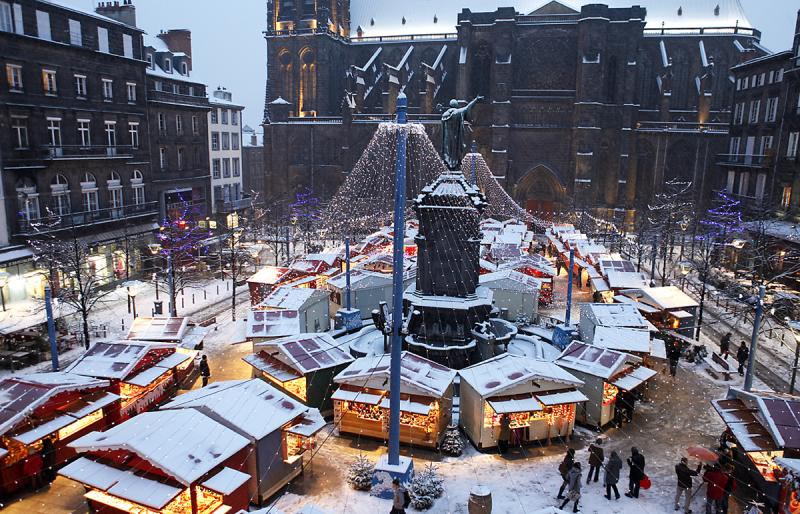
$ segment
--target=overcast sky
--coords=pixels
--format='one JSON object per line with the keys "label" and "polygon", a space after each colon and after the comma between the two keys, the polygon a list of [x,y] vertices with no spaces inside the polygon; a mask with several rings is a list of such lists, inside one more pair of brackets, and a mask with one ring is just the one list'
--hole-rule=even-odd
{"label": "overcast sky", "polygon": [[[193,65],[196,76],[206,82],[211,90],[221,85],[232,91],[236,102],[246,106],[243,116],[246,123],[255,128],[262,121],[266,72],[265,55],[265,43],[262,33],[266,26],[266,0],[227,0],[223,2],[208,0],[134,0],[137,10],[138,25],[152,35],[163,29],[186,28],[192,30],[193,52]],[[762,43],[774,52],[791,48],[798,5],[798,0],[740,0],[754,27],[762,31]],[[92,9],[97,2],[93,0],[50,0],[84,9]],[[635,5],[637,0],[612,0],[607,3],[614,5]],[[377,3],[396,0],[371,0]],[[495,5],[497,0],[491,0],[486,3]]]}

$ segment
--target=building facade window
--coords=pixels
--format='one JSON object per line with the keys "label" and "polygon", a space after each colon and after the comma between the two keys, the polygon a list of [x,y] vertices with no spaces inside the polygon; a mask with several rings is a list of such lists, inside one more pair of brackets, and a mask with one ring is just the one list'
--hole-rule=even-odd
{"label": "building facade window", "polygon": [[739,151],[740,147],[741,139],[740,137],[731,137],[729,147],[729,154],[733,156],[739,155]]}
{"label": "building facade window", "polygon": [[224,124],[228,124],[228,109],[221,109],[221,123]]}
{"label": "building facade window", "polygon": [[15,149],[26,149],[29,145],[27,123],[27,118],[17,117],[13,117],[11,121],[12,135]]}
{"label": "building facade window", "polygon": [[183,135],[183,116],[181,115],[176,115],[176,134],[179,136]]}
{"label": "building facade window", "polygon": [[143,181],[143,176],[140,170],[134,170],[131,179],[131,183],[133,194],[134,204],[141,205],[145,203],[145,187]]}
{"label": "building facade window", "polygon": [[169,73],[173,72],[172,71],[172,66],[171,59],[169,58],[165,58],[164,61],[164,70]]}
{"label": "building facade window", "polygon": [[199,117],[197,115],[193,115],[192,118],[192,131],[193,135],[199,135],[200,131],[199,121]]}
{"label": "building facade window", "polygon": [[0,1],[0,31],[7,32],[13,32],[13,18],[11,4],[8,2]]}
{"label": "building facade window", "polygon": [[97,27],[98,35],[98,51],[105,53],[109,53],[109,46],[108,29],[101,27]]}
{"label": "building facade window", "polygon": [[217,158],[216,159],[212,159],[212,177],[215,179],[220,179],[221,177],[221,160]]}
{"label": "building facade window", "polygon": [[232,150],[239,150],[240,148],[240,143],[239,134],[237,133],[231,133],[231,146]]}
{"label": "building facade window", "polygon": [[139,122],[128,122],[129,133],[130,143],[133,148],[139,148]]}
{"label": "building facade window", "polygon": [[39,194],[36,188],[35,184],[25,182],[17,185],[17,194],[19,206],[19,216],[26,222],[34,221],[40,219],[39,198]]}
{"label": "building facade window", "polygon": [[107,147],[112,148],[116,147],[116,122],[110,121],[106,121],[105,125],[106,143]]}
{"label": "building facade window", "polygon": [[212,108],[210,112],[210,119],[212,124],[217,124],[218,122],[218,109],[216,108]]}
{"label": "building facade window", "polygon": [[57,87],[56,72],[52,70],[46,70],[46,69],[42,71],[43,90],[46,95],[53,96],[57,94]]}
{"label": "building facade window", "polygon": [[238,117],[239,119],[238,112],[235,110],[231,110],[230,121],[231,119],[231,125],[238,126]]}
{"label": "building facade window", "polygon": [[230,134],[226,132],[223,132],[221,138],[222,141],[221,146],[222,150],[230,150]]}
{"label": "building facade window", "polygon": [[133,58],[133,39],[131,35],[127,34],[123,34],[123,56],[129,58]]}
{"label": "building facade window", "polygon": [[778,105],[779,97],[772,97],[767,100],[766,109],[766,114],[765,121],[770,123],[775,122],[777,118]]}
{"label": "building facade window", "polygon": [[781,82],[783,81],[784,71],[784,69],[783,68],[779,68],[776,73],[775,80],[776,83]]}
{"label": "building facade window", "polygon": [[129,103],[135,103],[137,99],[136,83],[132,82],[126,82],[127,99]]}
{"label": "building facade window", "polygon": [[90,119],[78,119],[78,128],[79,140],[82,147],[88,147],[91,145],[90,128]]}
{"label": "building facade window", "polygon": [[50,16],[48,12],[41,11],[37,10],[36,12],[37,32],[39,39],[52,40],[50,20]]}
{"label": "building facade window", "polygon": [[71,210],[69,193],[70,193],[68,181],[64,175],[57,174],[51,182],[52,208],[54,214],[61,216],[69,214]]}
{"label": "building facade window", "polygon": [[70,44],[76,46],[82,46],[82,40],[81,25],[80,21],[76,20],[69,19],[68,22],[70,40]]}
{"label": "building facade window", "polygon": [[736,104],[734,111],[734,124],[743,125],[745,106],[746,104],[743,102]]}
{"label": "building facade window", "polygon": [[165,170],[167,167],[167,149],[164,147],[160,147],[159,152],[159,157],[160,169]]}
{"label": "building facade window", "polygon": [[183,170],[184,168],[184,149],[182,148],[178,148],[177,151],[177,169],[179,170]]}
{"label": "building facade window", "polygon": [[223,178],[231,178],[230,159],[226,158],[222,160],[222,164]]}
{"label": "building facade window", "polygon": [[61,147],[62,143],[61,134],[61,118],[47,118],[48,125],[49,145],[52,147]]}
{"label": "building facade window", "polygon": [[211,135],[211,150],[213,151],[217,151],[220,149],[219,140],[219,133],[217,132],[212,132]]}
{"label": "building facade window", "polygon": [[121,179],[118,173],[112,170],[110,179],[108,182],[109,198],[112,217],[119,218],[123,216],[124,212],[124,199]]}
{"label": "building facade window", "polygon": [[85,99],[87,96],[87,77],[84,75],[79,75],[74,75],[75,81],[75,93],[77,98],[81,99]]}
{"label": "building facade window", "polygon": [[19,92],[23,91],[22,66],[10,64],[6,64],[6,73],[7,83],[10,91],[15,92]]}
{"label": "building facade window", "polygon": [[113,79],[102,79],[102,85],[103,101],[109,101],[113,100]]}
{"label": "building facade window", "polygon": [[747,196],[749,191],[749,172],[742,172],[740,175],[738,194],[740,196]]}
{"label": "building facade window", "polygon": [[790,186],[784,186],[782,190],[781,203],[781,207],[784,211],[788,211],[791,207],[792,187]]}
{"label": "building facade window", "polygon": [[233,177],[239,177],[241,173],[240,164],[240,159],[238,158],[233,158],[232,161],[232,173]]}
{"label": "building facade window", "polygon": [[167,128],[166,115],[163,113],[159,112],[158,115],[158,124],[159,132],[162,136],[167,134]]}
{"label": "building facade window", "polygon": [[81,188],[83,200],[83,207],[85,212],[99,211],[98,192],[97,185],[95,176],[91,173],[88,172],[84,174],[83,180],[81,183]]}
{"label": "building facade window", "polygon": [[800,132],[791,132],[788,139],[787,152],[786,156],[790,159],[796,159],[797,155],[798,147],[798,143],[800,139]]}
{"label": "building facade window", "polygon": [[750,103],[749,122],[751,124],[757,124],[759,120],[760,111],[760,107],[761,101],[759,100],[755,100]]}

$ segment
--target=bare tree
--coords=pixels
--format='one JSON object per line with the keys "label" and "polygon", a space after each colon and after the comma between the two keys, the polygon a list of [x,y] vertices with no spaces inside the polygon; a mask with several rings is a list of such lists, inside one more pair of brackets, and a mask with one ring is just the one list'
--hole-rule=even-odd
{"label": "bare tree", "polygon": [[658,236],[662,258],[661,285],[665,286],[669,272],[668,264],[673,254],[676,233],[685,234],[684,226],[688,226],[688,221],[694,206],[692,199],[692,182],[673,178],[666,182],[662,191],[656,194],[648,208],[648,218],[652,229]]}
{"label": "bare tree", "polygon": [[246,240],[246,235],[252,233],[263,225],[263,217],[267,214],[261,209],[252,208],[247,212],[238,214],[231,226],[222,227],[219,232],[220,243],[219,248],[219,256],[222,267],[223,277],[231,279],[231,310],[232,320],[236,321],[236,311],[237,285],[245,280],[252,272],[251,268],[254,261],[252,246]]}

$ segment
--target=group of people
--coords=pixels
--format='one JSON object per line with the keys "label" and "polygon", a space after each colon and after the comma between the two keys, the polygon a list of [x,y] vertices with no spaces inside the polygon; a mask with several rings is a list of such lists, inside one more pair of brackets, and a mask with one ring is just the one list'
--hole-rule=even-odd
{"label": "group of people", "polygon": [[[717,462],[706,466],[701,480],[706,484],[706,514],[728,514],[729,499],[736,487],[736,482],[734,478],[734,467],[730,458],[720,458]],[[693,495],[693,478],[700,475],[703,465],[699,462],[696,468],[691,468],[687,458],[683,457],[675,467],[677,485],[674,505],[676,511],[681,510],[681,501],[683,497],[683,514],[688,514],[692,512],[690,506]]]}
{"label": "group of people", "polygon": [[[738,373],[740,376],[744,376],[745,367],[747,366],[749,358],[749,349],[745,341],[742,341],[735,355],[738,365]],[[723,359],[727,359],[731,354],[730,348],[731,344],[732,334],[733,333],[729,332],[724,335],[720,341],[720,355]]]}
{"label": "group of people", "polygon": [[[607,500],[611,500],[613,491],[615,500],[620,500],[620,495],[617,485],[620,480],[623,466],[623,462],[617,451],[612,451],[606,463],[605,453],[602,447],[602,439],[599,438],[589,446],[589,470],[586,483],[599,482],[600,470],[604,469],[603,483],[606,492],[604,496]],[[581,463],[575,460],[575,449],[569,448],[558,469],[562,479],[562,484],[558,492],[557,499],[562,500],[560,507],[562,510],[571,500],[573,503],[573,512],[578,512],[582,486],[582,468]],[[624,493],[627,498],[635,499],[639,498],[641,483],[646,478],[645,469],[645,456],[634,446],[627,460],[629,471],[628,491]]]}

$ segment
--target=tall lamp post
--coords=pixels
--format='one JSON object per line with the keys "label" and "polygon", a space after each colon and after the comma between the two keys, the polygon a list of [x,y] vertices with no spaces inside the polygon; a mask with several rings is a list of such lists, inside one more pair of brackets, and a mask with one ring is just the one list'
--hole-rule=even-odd
{"label": "tall lamp post", "polygon": [[[167,265],[167,276],[169,300],[169,315],[173,317],[177,317],[175,301],[174,274],[172,254],[168,249],[163,251],[166,255]],[[151,243],[147,247],[153,256],[158,255],[162,250],[162,245],[159,243]]]}
{"label": "tall lamp post", "polygon": [[6,312],[6,307],[4,293],[4,289],[8,282],[10,277],[10,273],[4,271],[0,273],[0,300],[2,303],[2,311]]}
{"label": "tall lamp post", "polygon": [[788,325],[795,339],[796,343],[795,353],[790,384],[789,394],[794,394],[798,365],[798,361],[800,357],[800,321],[791,321],[787,319]]}

